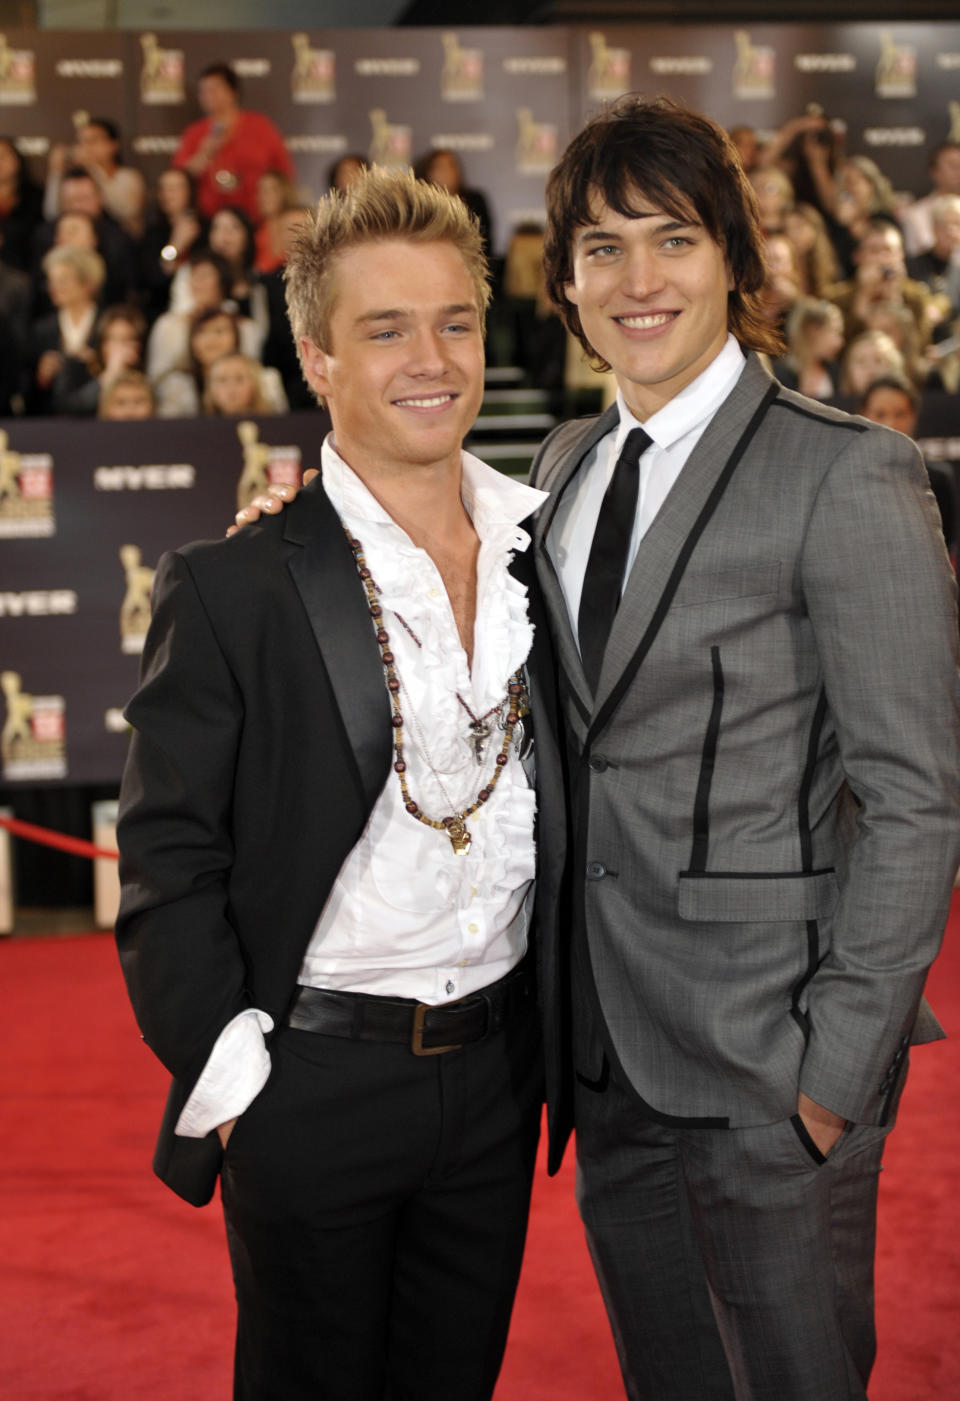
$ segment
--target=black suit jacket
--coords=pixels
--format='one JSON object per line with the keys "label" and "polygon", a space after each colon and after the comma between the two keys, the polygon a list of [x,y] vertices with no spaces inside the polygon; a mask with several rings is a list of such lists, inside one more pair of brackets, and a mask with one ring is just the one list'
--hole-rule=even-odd
{"label": "black suit jacket", "polygon": [[[144,1038],[175,1077],[153,1166],[176,1192],[198,1205],[210,1199],[219,1167],[220,1149],[215,1133],[200,1141],[175,1136],[174,1125],[222,1029],[242,1008],[259,1007],[282,1023],[309,940],[330,889],[392,770],[390,707],[366,601],[342,527],[318,479],[280,517],[268,517],[229,540],[194,544],[161,560],[154,592],[154,616],[144,654],[141,688],[126,711],[134,732],[122,788],[118,829],[122,891],[117,936],[125,978]],[[536,639],[529,665],[542,799],[540,835],[551,854],[538,897],[538,918],[554,918],[563,842],[561,784],[553,728],[553,669],[528,554],[515,557],[514,568],[529,584]]]}

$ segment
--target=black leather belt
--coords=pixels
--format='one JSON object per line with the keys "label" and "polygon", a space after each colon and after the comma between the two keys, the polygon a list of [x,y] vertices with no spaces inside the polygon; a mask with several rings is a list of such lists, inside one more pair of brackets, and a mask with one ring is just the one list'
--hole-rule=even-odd
{"label": "black leather belt", "polygon": [[434,1007],[416,1001],[300,986],[285,1023],[294,1029],[366,1041],[407,1044],[413,1054],[421,1056],[440,1054],[481,1040],[501,1029],[534,999],[533,978],[523,964],[497,982],[462,1000]]}

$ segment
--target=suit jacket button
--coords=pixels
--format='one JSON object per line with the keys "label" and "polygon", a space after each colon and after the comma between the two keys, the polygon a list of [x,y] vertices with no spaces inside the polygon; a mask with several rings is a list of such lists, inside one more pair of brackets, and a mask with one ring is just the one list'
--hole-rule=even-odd
{"label": "suit jacket button", "polygon": [[597,861],[593,861],[588,864],[586,873],[589,880],[601,880],[606,874],[606,869],[602,862]]}
{"label": "suit jacket button", "polygon": [[602,773],[606,771],[609,765],[607,759],[602,755],[595,755],[590,758],[589,765],[590,769],[596,773]]}

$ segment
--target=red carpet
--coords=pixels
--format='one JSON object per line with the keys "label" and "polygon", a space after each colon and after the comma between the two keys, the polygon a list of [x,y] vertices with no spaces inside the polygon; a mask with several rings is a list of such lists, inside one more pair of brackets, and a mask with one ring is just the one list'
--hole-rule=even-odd
{"label": "red carpet", "polygon": [[[72,938],[0,941],[0,974],[4,1004],[0,1046],[0,1201],[0,1397],[26,1401],[224,1401],[230,1394],[232,1299],[218,1207],[194,1212],[153,1179],[149,1166],[165,1075],[137,1038],[109,935]],[[960,1138],[955,1107],[960,1071],[960,897],[956,898],[948,944],[931,977],[930,996],[954,1040],[916,1053],[898,1129],[892,1137],[882,1184],[878,1286],[880,1350],[870,1401],[941,1401],[960,1394],[960,1256]],[[558,1179],[538,1178],[525,1269],[497,1401],[618,1401],[622,1395],[613,1352],[573,1206],[570,1162]]]}

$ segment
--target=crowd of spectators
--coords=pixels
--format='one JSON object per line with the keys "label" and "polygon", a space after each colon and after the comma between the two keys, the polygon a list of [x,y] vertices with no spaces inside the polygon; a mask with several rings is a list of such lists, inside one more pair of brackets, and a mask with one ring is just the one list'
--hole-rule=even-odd
{"label": "crowd of spectators", "polygon": [[[198,77],[197,95],[202,117],[185,128],[170,166],[149,190],[142,174],[124,158],[120,131],[112,120],[95,116],[78,129],[73,144],[50,149],[43,187],[33,181],[13,139],[0,138],[0,413],[183,417],[198,414],[278,413],[311,406],[286,320],[282,277],[286,254],[315,192],[301,190],[284,140],[267,116],[243,108],[236,77],[226,64],[212,64]],[[893,377],[917,394],[930,387],[957,395],[960,384],[960,144],[945,141],[932,154],[927,182],[918,171],[916,199],[897,195],[874,161],[845,151],[843,141],[821,112],[809,109],[765,141],[748,125],[730,131],[756,192],[768,249],[767,315],[782,331],[786,349],[773,368],[784,383],[818,399],[861,399],[873,380]],[[539,230],[526,226],[514,232],[498,282],[499,308],[490,328],[505,355],[526,365],[531,380],[569,372],[557,323],[543,297],[538,271]],[[418,175],[459,195],[478,218],[489,248],[491,216],[482,192],[467,187],[456,153],[433,149],[414,166]],[[363,155],[343,156],[328,174],[331,188],[346,188],[365,163]]]}

